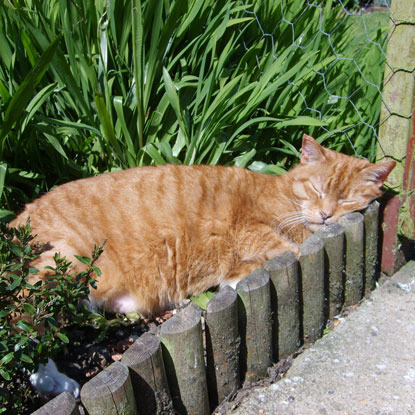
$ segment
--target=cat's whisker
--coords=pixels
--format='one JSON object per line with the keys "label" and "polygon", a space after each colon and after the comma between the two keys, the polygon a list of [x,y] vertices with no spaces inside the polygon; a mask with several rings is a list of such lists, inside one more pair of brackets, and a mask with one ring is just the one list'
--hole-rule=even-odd
{"label": "cat's whisker", "polygon": [[283,222],[280,223],[278,227],[278,229],[283,229],[290,225],[294,223],[296,223],[302,220],[303,218],[301,217],[297,217],[299,218],[294,218],[288,219]]}
{"label": "cat's whisker", "polygon": [[301,215],[304,213],[301,211],[294,211],[292,212],[287,212],[280,215],[276,216],[277,219],[280,219],[286,217],[292,216],[296,214]]}
{"label": "cat's whisker", "polygon": [[[278,228],[279,228],[289,221],[300,219],[303,217],[303,213],[301,212],[291,212],[288,214],[282,215],[274,220],[272,221],[271,226],[275,226],[276,222],[278,225],[277,229]],[[280,218],[285,216],[285,219],[280,222],[279,221]]]}
{"label": "cat's whisker", "polygon": [[296,222],[304,218],[301,216],[300,216],[298,217],[287,219],[284,221],[280,223],[279,227],[282,228],[283,228],[291,224],[292,223]]}
{"label": "cat's whisker", "polygon": [[305,217],[304,212],[301,212],[293,214],[291,216],[287,217],[283,220],[283,222],[290,219],[299,218]]}
{"label": "cat's whisker", "polygon": [[290,218],[280,223],[277,229],[277,233],[281,233],[285,228],[292,225],[291,229],[301,223],[303,223],[307,221],[305,217],[302,215],[298,217],[296,217]]}
{"label": "cat's whisker", "polygon": [[307,221],[304,217],[303,220],[295,224],[289,228],[286,232],[288,233],[297,226],[301,223],[306,223]]}

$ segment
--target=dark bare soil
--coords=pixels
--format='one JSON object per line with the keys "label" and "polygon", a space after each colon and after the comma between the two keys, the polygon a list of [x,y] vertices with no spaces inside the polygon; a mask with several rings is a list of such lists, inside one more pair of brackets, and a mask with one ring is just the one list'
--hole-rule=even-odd
{"label": "dark bare soil", "polygon": [[[148,331],[156,334],[159,332],[161,324],[172,316],[174,312],[168,311],[162,316],[150,321],[145,320],[140,324],[116,327],[109,329],[104,338],[99,342],[100,330],[89,327],[79,328],[68,331],[68,335],[70,342],[58,356],[55,356],[54,360],[59,370],[71,378],[77,381],[81,386],[87,382],[98,373],[114,362],[120,360],[123,352],[143,334]],[[28,415],[43,405],[46,401],[37,395],[35,399],[24,411],[23,415]]]}

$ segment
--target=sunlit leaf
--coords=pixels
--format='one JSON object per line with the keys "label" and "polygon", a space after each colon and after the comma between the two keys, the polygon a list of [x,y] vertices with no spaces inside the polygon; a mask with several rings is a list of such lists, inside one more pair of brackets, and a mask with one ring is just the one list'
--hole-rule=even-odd
{"label": "sunlit leaf", "polygon": [[197,296],[191,296],[190,299],[193,302],[199,307],[204,310],[206,310],[207,305],[210,300],[215,297],[216,293],[211,291],[207,291]]}

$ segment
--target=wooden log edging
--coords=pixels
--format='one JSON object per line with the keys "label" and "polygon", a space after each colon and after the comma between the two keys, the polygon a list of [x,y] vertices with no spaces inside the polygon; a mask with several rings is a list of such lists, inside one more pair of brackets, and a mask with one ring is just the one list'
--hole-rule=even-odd
{"label": "wooden log edging", "polygon": [[298,349],[302,343],[300,327],[299,277],[297,256],[293,253],[288,251],[268,261],[264,265],[264,269],[268,272],[271,282],[271,302],[273,314],[273,337],[274,361],[278,361],[287,357]]}
{"label": "wooden log edging", "polygon": [[137,410],[128,368],[123,364],[119,362],[115,362],[99,373],[82,387],[81,392],[81,400],[90,415],[109,415],[121,413],[124,415],[137,415]]}
{"label": "wooden log edging", "polygon": [[237,291],[240,301],[238,306],[239,314],[239,329],[241,337],[240,366],[242,379],[250,382],[254,382],[267,375],[267,369],[272,365],[272,324],[269,274],[263,269],[257,269],[237,284]]}
{"label": "wooden log edging", "polygon": [[335,316],[340,313],[344,302],[344,269],[345,265],[344,244],[344,228],[338,224],[332,224],[317,231],[316,235],[323,241],[325,258],[324,257],[325,271],[324,279],[325,287],[325,291],[327,298],[328,318],[331,319]]}
{"label": "wooden log edging", "polygon": [[[271,364],[295,352],[301,344],[315,341],[321,336],[327,320],[338,314],[344,306],[356,304],[374,288],[377,275],[378,255],[378,226],[379,204],[375,201],[362,213],[353,213],[345,216],[336,224],[323,228],[301,245],[299,260],[292,252],[286,252],[265,263],[263,269],[258,269],[237,284],[237,292],[227,285],[209,302],[205,314],[205,332],[202,331],[202,311],[192,304],[161,325],[161,340],[148,333],[139,338],[124,354],[121,361],[112,364],[84,385],[81,390],[81,400],[90,415],[122,414],[209,414],[221,400],[239,388],[242,379],[250,382],[266,375]],[[36,411],[36,415],[70,415],[79,413],[74,397],[64,392]]]}
{"label": "wooden log edging", "polygon": [[32,415],[79,415],[79,410],[75,399],[72,394],[67,392],[63,392],[34,412],[33,411]]}
{"label": "wooden log edging", "polygon": [[206,308],[205,321],[206,349],[208,386],[210,402],[212,406],[216,406],[225,399],[228,395],[237,391],[240,387],[240,372],[239,368],[240,338],[238,324],[238,308],[237,295],[236,291],[229,286],[224,286],[214,298],[210,300]]}
{"label": "wooden log edging", "polygon": [[344,302],[344,306],[350,306],[358,303],[363,298],[364,276],[364,219],[362,214],[357,212],[346,214],[346,215],[339,219],[339,224],[344,228],[345,236],[345,281]]}
{"label": "wooden log edging", "polygon": [[125,352],[122,357],[121,362],[129,368],[138,412],[141,415],[152,415],[157,414],[174,415],[173,403],[172,403],[163,360],[160,339],[149,333],[145,333],[132,345]]}
{"label": "wooden log edging", "polygon": [[162,324],[160,334],[163,347],[163,356],[169,385],[175,409],[180,413],[188,415],[209,415],[210,411],[208,396],[202,336],[201,312],[196,306],[190,305],[181,312],[177,314]]}
{"label": "wooden log edging", "polygon": [[326,297],[324,277],[324,245],[321,239],[315,235],[311,235],[300,247],[300,256],[299,260],[301,277],[300,302],[300,308],[302,312],[302,330],[304,343],[308,343],[313,342],[322,336],[327,319],[326,310]]}
{"label": "wooden log edging", "polygon": [[365,254],[365,275],[364,292],[366,297],[375,288],[375,284],[378,277],[380,263],[378,254],[379,238],[379,213],[380,205],[378,201],[373,201],[363,213],[364,219],[364,232]]}

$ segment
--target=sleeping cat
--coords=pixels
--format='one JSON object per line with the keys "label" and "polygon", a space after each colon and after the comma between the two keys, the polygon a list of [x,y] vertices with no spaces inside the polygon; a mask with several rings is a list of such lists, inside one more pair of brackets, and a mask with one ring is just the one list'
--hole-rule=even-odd
{"label": "sleeping cat", "polygon": [[173,165],[135,168],[71,182],[58,187],[26,206],[24,210],[10,225],[24,224],[29,216],[36,240],[46,244],[47,250],[32,264],[42,270],[45,265],[53,265],[53,254],[58,251],[76,264],[73,254],[89,256],[94,246],[107,240],[104,251],[96,264],[103,272],[97,279],[97,288],[90,293],[92,303],[114,312],[138,312],[144,316],[155,315],[181,301],[190,295],[196,295],[213,286],[229,284],[233,285],[271,258],[289,249],[298,254],[298,246],[314,231],[324,225],[336,222],[344,213],[364,209],[370,201],[381,195],[381,186],[396,163],[393,161],[375,164],[323,148],[311,137],[304,134],[300,164],[283,176],[271,176],[236,167]]}

